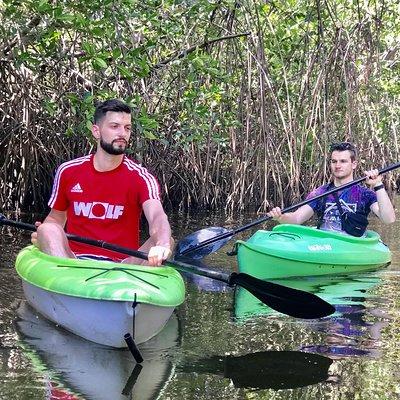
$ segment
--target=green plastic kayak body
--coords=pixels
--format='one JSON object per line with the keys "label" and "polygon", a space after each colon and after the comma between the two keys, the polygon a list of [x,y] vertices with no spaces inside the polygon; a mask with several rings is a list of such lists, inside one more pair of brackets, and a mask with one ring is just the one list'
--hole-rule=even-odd
{"label": "green plastic kayak body", "polygon": [[171,267],[156,267],[140,266],[93,260],[68,259],[50,256],[41,252],[35,246],[28,246],[19,253],[16,260],[16,271],[25,282],[50,292],[81,298],[97,300],[124,301],[135,301],[142,303],[168,307],[175,307],[183,303],[185,296],[185,287],[181,274]]}
{"label": "green plastic kayak body", "polygon": [[391,260],[391,253],[387,246],[382,242],[379,235],[373,231],[367,231],[366,237],[360,238],[322,230],[306,226],[282,224],[277,226],[271,231],[258,230],[247,242],[241,241],[236,242],[239,271],[250,274],[261,279],[280,279],[289,277],[314,276],[337,274],[346,274],[377,269],[389,264]]}

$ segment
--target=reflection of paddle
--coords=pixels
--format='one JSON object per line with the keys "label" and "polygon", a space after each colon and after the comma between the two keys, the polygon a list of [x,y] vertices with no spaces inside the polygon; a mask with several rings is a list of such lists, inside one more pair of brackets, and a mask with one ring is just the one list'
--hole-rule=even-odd
{"label": "reflection of paddle", "polygon": [[[192,273],[218,280],[226,283],[231,286],[237,285],[243,287],[264,303],[279,312],[298,318],[307,318],[305,319],[320,318],[332,314],[335,310],[333,306],[316,296],[312,294],[261,280],[247,274],[239,273],[233,273],[229,274],[206,266],[196,266],[187,262],[172,260],[165,260],[163,264],[181,271]],[[112,244],[103,241],[80,237],[75,235],[67,234],[68,239],[125,254],[143,259],[147,259],[147,254],[139,251],[130,249]],[[0,214],[0,224],[11,226],[32,231],[37,230],[34,225],[9,220]]]}
{"label": "reflection of paddle", "polygon": [[297,351],[265,351],[256,353],[239,356],[217,356],[206,359],[202,359],[195,362],[181,366],[182,372],[208,373],[222,375],[226,378],[231,379],[236,388],[278,389],[288,389],[306,386],[318,383],[324,381],[328,378],[328,370],[332,362],[330,358],[315,354]]}
{"label": "reflection of paddle", "polygon": [[137,363],[132,371],[132,372],[126,383],[126,384],[121,393],[122,394],[126,396],[130,395],[135,384],[143,367],[141,364]]}
{"label": "reflection of paddle", "polygon": [[[339,276],[319,276],[296,278],[290,278],[278,280],[274,280],[274,283],[282,284],[288,287],[313,293],[336,307],[335,319],[339,318],[340,312],[340,308],[346,305],[353,307],[363,303],[372,293],[368,293],[381,282],[381,278],[374,275],[361,275],[357,275],[347,276],[343,275]],[[249,319],[253,319],[258,316],[272,314],[274,311],[267,307],[246,291],[239,287],[235,288],[234,303],[234,317],[242,321]]]}
{"label": "reflection of paddle", "polygon": [[[223,246],[236,234],[272,219],[270,216],[265,216],[241,227],[230,230],[222,227],[213,227],[202,229],[191,234],[182,239],[178,244],[176,250],[176,254],[179,256],[184,256],[196,259],[200,259],[218,250]],[[345,189],[362,182],[367,179],[367,175],[342,185],[334,188],[326,192],[288,207],[282,210],[282,214],[293,211],[302,206],[329,195]],[[380,170],[378,174],[382,174],[400,167],[400,162],[386,167]]]}

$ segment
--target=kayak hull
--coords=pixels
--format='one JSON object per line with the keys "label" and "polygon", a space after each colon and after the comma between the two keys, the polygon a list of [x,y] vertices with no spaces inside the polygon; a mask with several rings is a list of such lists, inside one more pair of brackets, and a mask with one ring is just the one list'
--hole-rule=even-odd
{"label": "kayak hull", "polygon": [[[127,347],[123,335],[130,332],[138,345],[150,339],[161,331],[173,313],[175,307],[163,307],[139,303],[133,308],[133,302],[102,300],[95,300],[63,295],[44,290],[29,283],[23,281],[23,288],[25,297],[29,304],[50,321],[79,336],[96,343],[118,348]],[[133,313],[135,313],[135,332],[133,336]]]}
{"label": "kayak hull", "polygon": [[358,238],[337,233],[324,231],[309,227],[297,225],[278,225],[271,231],[257,231],[247,242],[241,241],[236,242],[239,271],[250,274],[261,279],[279,279],[291,277],[345,274],[376,270],[388,265],[391,260],[391,253],[387,246],[383,244],[377,232],[367,231],[366,238]]}
{"label": "kayak hull", "polygon": [[137,344],[145,342],[159,333],[168,321],[176,306],[183,302],[185,293],[183,281],[179,273],[171,268],[163,267],[157,268],[119,264],[110,262],[87,260],[71,260],[47,256],[31,246],[19,252],[16,263],[17,271],[21,277],[25,296],[29,304],[41,314],[54,323],[79,336],[96,343],[117,348],[127,347],[123,336],[129,332]]}

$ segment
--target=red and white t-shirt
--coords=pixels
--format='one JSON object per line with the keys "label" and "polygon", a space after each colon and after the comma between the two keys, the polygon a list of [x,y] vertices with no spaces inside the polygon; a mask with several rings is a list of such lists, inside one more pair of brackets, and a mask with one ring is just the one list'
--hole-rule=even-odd
{"label": "red and white t-shirt", "polygon": [[[103,240],[118,245],[135,249],[139,248],[139,227],[142,205],[146,200],[153,199],[160,200],[160,191],[158,181],[145,168],[125,156],[122,163],[114,170],[103,172],[96,171],[93,164],[93,155],[89,155],[61,164],[56,173],[52,193],[48,205],[53,209],[60,211],[67,211],[67,219],[66,232],[73,234],[99,240]],[[77,256],[89,254],[109,257],[116,260],[121,260],[127,256],[116,252],[76,242],[70,241],[71,249]]]}

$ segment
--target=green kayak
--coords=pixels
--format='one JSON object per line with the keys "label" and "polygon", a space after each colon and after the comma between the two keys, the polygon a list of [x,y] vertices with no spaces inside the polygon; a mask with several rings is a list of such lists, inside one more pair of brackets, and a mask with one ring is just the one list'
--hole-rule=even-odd
{"label": "green kayak", "polygon": [[16,269],[21,278],[26,299],[37,311],[51,321],[80,336],[97,343],[114,347],[127,347],[123,335],[130,333],[137,343],[145,342],[160,332],[169,319],[175,308],[183,302],[185,297],[185,287],[181,275],[171,267],[153,267],[123,264],[105,261],[69,259],[50,256],[41,252],[36,247],[30,246],[23,249],[18,255],[16,261]]}
{"label": "green kayak", "polygon": [[236,246],[238,262],[240,272],[247,273],[261,279],[278,279],[290,277],[344,274],[374,270],[388,265],[391,260],[391,253],[387,246],[382,242],[379,235],[373,231],[367,231],[366,237],[361,238],[299,225],[282,224],[277,226],[271,231],[258,230],[248,241],[236,241]]}

